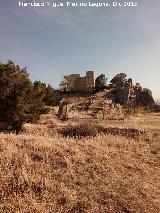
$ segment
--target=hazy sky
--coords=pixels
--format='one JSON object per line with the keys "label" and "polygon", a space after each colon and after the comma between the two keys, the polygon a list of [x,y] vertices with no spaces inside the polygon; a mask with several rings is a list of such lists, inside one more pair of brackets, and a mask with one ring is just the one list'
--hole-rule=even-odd
{"label": "hazy sky", "polygon": [[[95,70],[97,75],[104,73],[110,80],[116,73],[124,72],[136,82],[140,82],[143,87],[147,87],[152,90],[155,98],[160,97],[160,0],[137,0],[140,6],[134,7],[117,7],[95,8],[69,7],[53,8],[49,7],[45,8],[31,7],[26,7],[20,8],[18,5],[19,0],[0,0],[0,61],[5,62],[10,59],[23,67],[27,67],[32,80],[40,80],[47,83],[51,83],[53,87],[57,87],[64,74],[71,73],[79,73],[84,76],[86,70]],[[77,0],[71,2],[89,2],[89,0]],[[22,0],[19,2],[35,2],[30,0]],[[66,1],[57,0],[57,2],[66,2]],[[105,0],[101,2],[113,2]],[[53,0],[45,0],[48,1],[53,2]],[[125,2],[121,0],[116,2]]]}

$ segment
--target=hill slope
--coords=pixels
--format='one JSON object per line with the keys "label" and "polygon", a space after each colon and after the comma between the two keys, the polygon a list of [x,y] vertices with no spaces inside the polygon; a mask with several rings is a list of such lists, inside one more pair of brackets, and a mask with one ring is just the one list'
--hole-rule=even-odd
{"label": "hill slope", "polygon": [[[144,139],[128,139],[124,137],[101,134],[93,138],[62,138],[57,132],[58,126],[67,125],[63,122],[52,119],[48,115],[41,120],[41,124],[37,125],[26,124],[26,132],[17,136],[13,134],[0,134],[0,160],[1,164],[0,169],[0,212],[5,213],[9,212],[32,213],[60,213],[89,212],[87,213],[122,212],[152,212],[156,213],[160,212],[160,147],[159,140],[154,138]],[[148,126],[150,128],[151,121]],[[157,122],[159,118],[157,115]]]}

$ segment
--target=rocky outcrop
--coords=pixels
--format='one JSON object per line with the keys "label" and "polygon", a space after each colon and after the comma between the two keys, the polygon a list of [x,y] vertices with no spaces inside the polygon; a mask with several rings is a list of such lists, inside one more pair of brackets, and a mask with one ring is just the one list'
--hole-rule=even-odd
{"label": "rocky outcrop", "polygon": [[141,106],[149,108],[153,107],[153,106],[155,103],[153,98],[152,93],[149,89],[145,88],[142,88],[139,83],[136,83],[136,85],[133,85],[132,80],[131,78],[126,79],[127,75],[124,73],[119,73],[121,74],[117,74],[111,81],[110,88],[112,88],[112,95],[111,99],[112,99],[114,103],[118,103],[124,106],[125,106],[130,103],[134,103],[134,106]]}
{"label": "rocky outcrop", "polygon": [[146,88],[143,89],[143,88],[137,90],[137,88],[134,88],[136,96],[136,105],[138,106],[142,106],[148,108],[150,108],[154,106],[155,104],[155,102],[153,98],[151,90],[150,90]]}
{"label": "rocky outcrop", "polygon": [[95,93],[97,94],[93,95],[92,96],[77,104],[75,104],[72,106],[70,110],[73,111],[81,112],[83,111],[87,112],[87,115],[89,115],[93,118],[114,119],[122,119],[124,118],[124,114],[122,108],[123,107],[119,104],[114,104],[112,100],[108,98],[108,93],[110,93],[110,91],[106,90],[106,91]]}
{"label": "rocky outcrop", "polygon": [[135,99],[135,93],[134,89],[132,85],[132,78],[126,79],[127,75],[124,73],[119,73],[121,74],[117,74],[111,81],[110,87],[112,88],[112,99],[114,103],[118,103],[124,106],[125,105],[129,102],[128,101]]}

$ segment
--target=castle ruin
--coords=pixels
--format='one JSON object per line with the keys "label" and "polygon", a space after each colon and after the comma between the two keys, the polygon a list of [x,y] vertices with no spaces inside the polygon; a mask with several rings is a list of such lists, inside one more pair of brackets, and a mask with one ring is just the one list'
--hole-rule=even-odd
{"label": "castle ruin", "polygon": [[64,78],[67,82],[67,88],[69,91],[78,92],[90,92],[92,91],[94,86],[95,86],[95,72],[93,71],[86,71],[86,76],[82,77],[81,78],[80,74],[77,74],[65,75]]}

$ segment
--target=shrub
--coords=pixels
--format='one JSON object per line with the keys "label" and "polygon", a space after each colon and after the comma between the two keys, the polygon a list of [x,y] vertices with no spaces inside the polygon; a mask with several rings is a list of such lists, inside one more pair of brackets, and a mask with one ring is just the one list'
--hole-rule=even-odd
{"label": "shrub", "polygon": [[92,137],[95,137],[98,132],[98,127],[94,125],[90,124],[86,123],[88,124],[71,125],[66,126],[66,127],[61,130],[60,130],[59,134],[60,133],[65,137],[79,137],[77,138],[90,136]]}
{"label": "shrub", "polygon": [[97,92],[101,91],[107,88],[107,79],[105,75],[103,74],[99,75],[95,80],[95,84],[94,91]]}
{"label": "shrub", "polygon": [[141,136],[146,136],[146,132],[145,131],[141,131],[133,128],[126,128],[108,127],[104,127],[100,125],[96,125],[90,124],[87,123],[87,124],[71,125],[69,125],[62,129],[60,132],[64,137],[78,137],[78,138],[90,136],[94,137],[99,133],[107,134],[112,135],[118,135],[130,138],[137,138]]}

